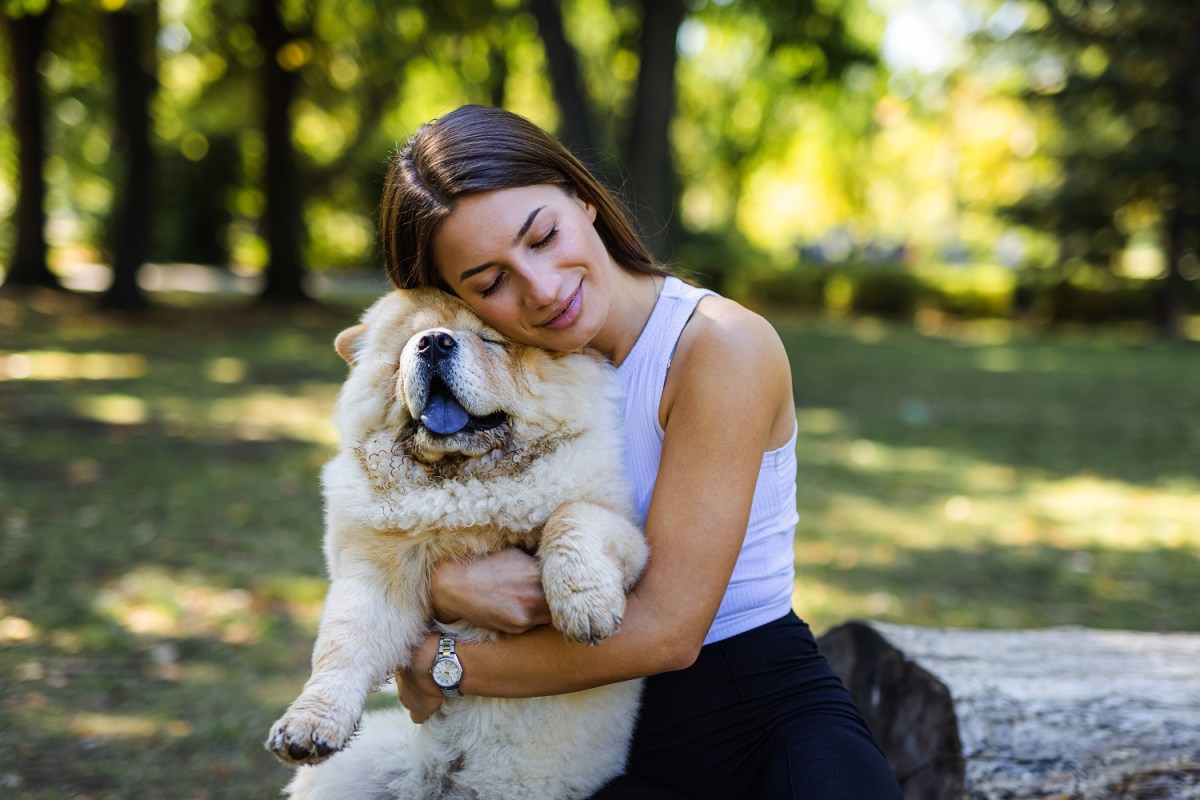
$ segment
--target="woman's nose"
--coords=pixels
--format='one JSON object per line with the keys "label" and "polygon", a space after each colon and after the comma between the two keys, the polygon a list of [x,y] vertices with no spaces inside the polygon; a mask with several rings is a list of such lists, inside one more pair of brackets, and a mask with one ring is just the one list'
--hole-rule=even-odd
{"label": "woman's nose", "polygon": [[533,265],[524,270],[525,294],[526,303],[531,307],[538,308],[552,304],[558,300],[560,279],[557,271],[550,267],[538,265]]}

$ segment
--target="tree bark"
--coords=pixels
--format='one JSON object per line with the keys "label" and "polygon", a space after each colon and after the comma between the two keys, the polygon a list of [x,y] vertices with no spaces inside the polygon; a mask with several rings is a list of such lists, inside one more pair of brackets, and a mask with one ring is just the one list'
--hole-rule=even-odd
{"label": "tree bark", "polygon": [[15,81],[15,115],[14,126],[19,149],[18,177],[19,189],[14,219],[16,224],[16,243],[4,282],[8,286],[63,288],[60,282],[47,265],[48,248],[45,237],[46,217],[45,205],[46,193],[43,170],[46,153],[44,107],[38,64],[45,50],[49,21],[55,5],[51,2],[42,13],[16,17],[5,14],[5,27],[13,60]]}
{"label": "tree bark", "polygon": [[304,285],[305,270],[301,256],[304,234],[303,203],[292,134],[290,111],[296,92],[298,74],[280,63],[280,52],[293,38],[280,15],[276,0],[258,0],[255,27],[257,38],[264,51],[262,86],[265,111],[264,132],[266,145],[265,212],[263,223],[269,252],[264,285],[259,297],[260,302],[283,305],[311,301]]}
{"label": "tree bark", "polygon": [[677,183],[670,143],[670,124],[675,112],[676,92],[677,36],[686,11],[685,0],[642,0],[641,62],[638,77],[633,122],[626,149],[626,158],[634,205],[642,222],[649,245],[660,259],[670,259],[680,222],[675,212]]}
{"label": "tree bark", "polygon": [[112,281],[104,297],[104,306],[125,311],[135,311],[147,308],[149,303],[138,282],[138,275],[149,253],[155,205],[153,195],[153,152],[150,140],[150,104],[157,87],[155,42],[157,27],[157,4],[152,0],[127,4],[123,9],[107,15],[116,82],[117,122],[116,143],[123,162],[123,177],[112,220]]}
{"label": "tree bark", "polygon": [[847,685],[911,800],[1027,800],[1055,798],[1059,800],[1198,800],[1200,790],[1200,635],[1135,633],[1074,628],[1026,631],[938,630],[852,621],[821,636],[820,646],[836,672]]}

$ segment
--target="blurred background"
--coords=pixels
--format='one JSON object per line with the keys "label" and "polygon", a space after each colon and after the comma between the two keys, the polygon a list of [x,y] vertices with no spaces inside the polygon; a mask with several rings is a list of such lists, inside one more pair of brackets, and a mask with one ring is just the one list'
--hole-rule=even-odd
{"label": "blurred background", "polygon": [[171,280],[170,264],[204,264],[257,280],[264,297],[288,303],[312,293],[313,278],[377,268],[373,212],[389,152],[420,124],[464,102],[504,105],[556,133],[623,194],[660,257],[731,294],[790,307],[848,309],[904,315],[920,308],[992,317],[1031,313],[1037,320],[1144,321],[1177,336],[1196,334],[1199,202],[1197,9],[1189,0],[1119,3],[1101,0],[801,0],[455,0],[448,2],[82,1],[11,0],[7,5],[7,70],[0,89],[12,125],[0,134],[0,246],[9,285],[32,283],[105,290],[109,306],[135,309],[147,301],[139,289]]}
{"label": "blurred background", "polygon": [[288,0],[6,0],[0,58],[0,411],[0,796],[19,798],[247,798],[274,795],[288,775],[258,745],[303,682],[324,588],[318,471],[336,441],[327,419],[345,370],[330,343],[387,284],[376,247],[374,213],[388,156],[417,126],[465,102],[504,105],[555,133],[619,192],[662,261],[769,316],[791,353],[800,430],[796,609],[820,631],[854,616],[934,626],[1031,627],[1065,625],[1200,632],[1200,44],[1200,9],[1193,0]]}

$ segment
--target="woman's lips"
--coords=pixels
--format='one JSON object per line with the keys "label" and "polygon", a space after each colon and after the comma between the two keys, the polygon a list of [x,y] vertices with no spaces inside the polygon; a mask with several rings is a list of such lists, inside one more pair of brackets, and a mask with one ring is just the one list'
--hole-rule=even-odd
{"label": "woman's lips", "polygon": [[582,295],[582,281],[573,295],[562,310],[548,321],[541,324],[541,327],[547,328],[553,330],[561,329],[570,325],[578,318],[581,309]]}

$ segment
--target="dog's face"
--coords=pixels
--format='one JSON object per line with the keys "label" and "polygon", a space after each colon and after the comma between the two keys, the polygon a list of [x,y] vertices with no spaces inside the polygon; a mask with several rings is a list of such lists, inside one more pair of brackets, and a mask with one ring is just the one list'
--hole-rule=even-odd
{"label": "dog's face", "polygon": [[[388,294],[366,313],[363,323],[340,333],[335,346],[354,369],[343,395],[349,403],[380,419],[367,426],[394,429],[411,457],[426,464],[450,457],[473,459],[504,446],[513,438],[530,439],[568,426],[571,410],[561,387],[578,384],[580,376],[568,359],[509,340],[487,325],[459,301],[437,290],[418,290]],[[372,414],[361,396],[365,393],[383,403]]]}

